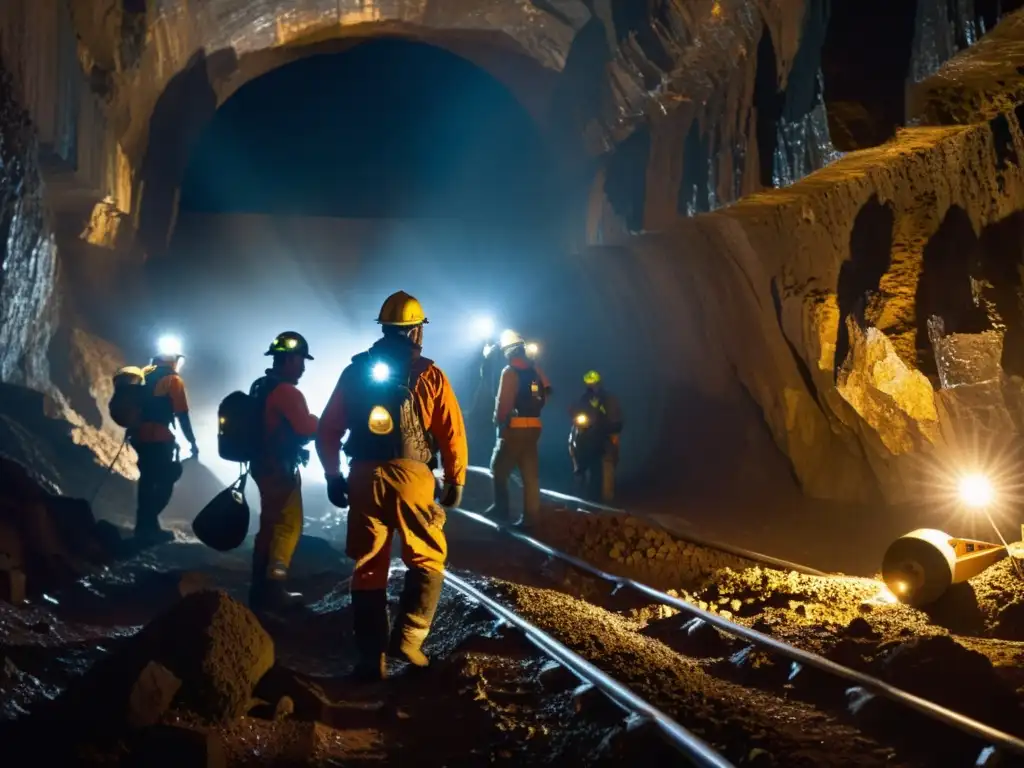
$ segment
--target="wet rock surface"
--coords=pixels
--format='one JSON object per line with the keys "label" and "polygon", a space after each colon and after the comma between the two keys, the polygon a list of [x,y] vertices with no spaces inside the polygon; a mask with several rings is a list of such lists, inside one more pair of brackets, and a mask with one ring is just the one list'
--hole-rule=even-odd
{"label": "wet rock surface", "polygon": [[28,114],[15,99],[13,75],[0,59],[0,213],[0,242],[2,246],[0,262],[0,381],[18,383],[42,389],[49,386],[48,344],[56,326],[56,298],[54,288],[57,266],[56,252],[43,199],[43,182],[39,164],[37,139]]}

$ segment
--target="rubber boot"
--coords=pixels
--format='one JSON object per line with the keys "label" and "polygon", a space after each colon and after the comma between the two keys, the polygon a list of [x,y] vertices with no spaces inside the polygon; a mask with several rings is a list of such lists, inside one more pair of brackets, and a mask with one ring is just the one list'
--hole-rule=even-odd
{"label": "rubber boot", "polygon": [[351,592],[353,616],[353,629],[359,659],[352,675],[353,680],[360,682],[374,682],[386,679],[386,661],[385,657],[390,629],[387,604],[387,591],[383,590],[355,590]]}
{"label": "rubber boot", "polygon": [[265,578],[264,610],[271,612],[282,613],[299,609],[304,607],[304,596],[300,593],[287,591],[285,579],[277,578]]}
{"label": "rubber boot", "polygon": [[249,607],[254,613],[258,613],[264,610],[266,605],[266,593],[267,579],[266,575],[267,565],[267,559],[254,553],[252,568],[248,602]]}
{"label": "rubber boot", "polygon": [[422,651],[422,646],[429,632],[439,601],[443,585],[444,573],[431,572],[409,569],[406,573],[400,604],[400,617],[391,636],[388,652],[390,656],[403,660],[416,667],[423,668],[429,666],[429,659]]}

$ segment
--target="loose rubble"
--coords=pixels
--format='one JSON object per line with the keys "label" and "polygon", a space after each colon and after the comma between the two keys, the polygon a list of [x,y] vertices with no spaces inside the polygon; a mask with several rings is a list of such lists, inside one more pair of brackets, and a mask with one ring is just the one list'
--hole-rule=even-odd
{"label": "loose rubble", "polygon": [[741,568],[755,564],[748,560],[677,538],[668,532],[636,516],[612,514],[584,514],[565,508],[545,509],[542,538],[556,547],[616,574],[634,576],[653,586],[696,586],[718,570],[726,567]]}

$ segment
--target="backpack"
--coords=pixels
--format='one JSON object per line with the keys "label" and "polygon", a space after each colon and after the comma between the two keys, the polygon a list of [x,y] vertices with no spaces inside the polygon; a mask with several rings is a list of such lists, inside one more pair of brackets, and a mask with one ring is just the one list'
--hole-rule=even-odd
{"label": "backpack", "polygon": [[515,400],[514,415],[522,417],[539,417],[546,403],[546,393],[540,376],[534,366],[524,369],[515,369],[517,376],[517,391]]}
{"label": "backpack", "polygon": [[145,385],[145,374],[142,369],[132,366],[128,366],[118,370],[113,377],[114,392],[107,406],[111,417],[116,424],[126,429],[137,429],[143,421],[143,410],[148,391]]}
{"label": "backpack", "polygon": [[258,456],[263,444],[264,410],[267,398],[276,385],[258,387],[255,383],[249,394],[239,391],[232,392],[222,400],[218,409],[218,454],[222,459],[243,464],[253,462]]}
{"label": "backpack", "polygon": [[[355,356],[352,364],[343,375],[346,386],[346,410],[350,417],[349,436],[344,445],[344,450],[350,461],[385,461],[402,458],[436,464],[436,451],[432,437],[424,428],[414,402],[411,388],[424,370],[433,362],[421,357],[414,367],[382,357],[372,351]],[[372,375],[373,366],[382,362],[392,370],[391,374],[385,381],[376,381]]]}

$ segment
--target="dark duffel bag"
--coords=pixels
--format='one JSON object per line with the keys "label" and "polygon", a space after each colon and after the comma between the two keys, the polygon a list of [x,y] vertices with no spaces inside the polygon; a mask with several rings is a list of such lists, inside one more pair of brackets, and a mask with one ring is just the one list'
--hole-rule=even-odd
{"label": "dark duffel bag", "polygon": [[248,533],[250,518],[250,511],[245,496],[245,489],[248,473],[244,473],[236,482],[219,493],[201,510],[192,522],[193,531],[197,538],[206,545],[220,552],[230,551],[241,545]]}

